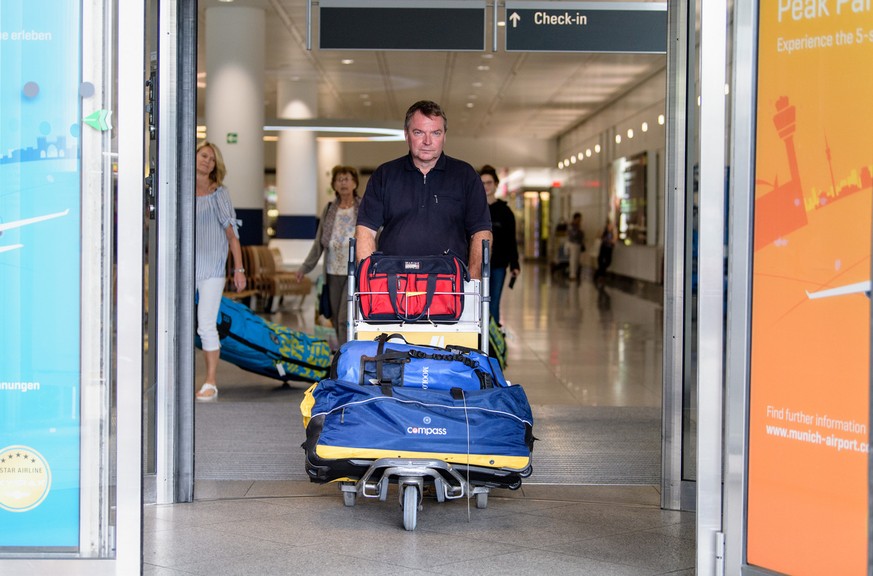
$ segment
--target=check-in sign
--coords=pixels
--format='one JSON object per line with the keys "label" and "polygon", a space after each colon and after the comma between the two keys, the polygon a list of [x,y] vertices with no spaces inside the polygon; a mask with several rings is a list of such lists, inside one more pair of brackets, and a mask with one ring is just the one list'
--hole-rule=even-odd
{"label": "check-in sign", "polygon": [[506,51],[604,52],[619,53],[665,53],[667,42],[667,3],[555,2],[508,2],[506,4],[505,24]]}
{"label": "check-in sign", "polygon": [[481,51],[485,49],[485,0],[433,0],[426,2],[416,0],[319,0],[319,47],[323,50],[380,50]]}

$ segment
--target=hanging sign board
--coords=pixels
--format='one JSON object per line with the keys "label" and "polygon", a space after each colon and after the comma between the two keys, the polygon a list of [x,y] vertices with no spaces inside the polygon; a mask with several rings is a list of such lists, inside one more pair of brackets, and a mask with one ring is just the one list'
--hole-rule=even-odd
{"label": "hanging sign board", "polygon": [[667,44],[667,4],[658,2],[648,3],[616,2],[508,2],[506,4],[505,28],[506,50],[531,52],[544,51],[571,52],[650,53],[665,53]]}
{"label": "hanging sign board", "polygon": [[485,50],[485,2],[481,0],[436,0],[429,2],[421,2],[417,0],[379,0],[364,2],[357,0],[320,0],[319,5],[319,49],[326,50],[480,51]]}

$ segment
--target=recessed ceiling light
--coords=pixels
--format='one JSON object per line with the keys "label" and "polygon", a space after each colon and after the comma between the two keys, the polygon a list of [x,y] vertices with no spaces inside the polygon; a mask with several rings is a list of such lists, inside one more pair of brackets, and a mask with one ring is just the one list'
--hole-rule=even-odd
{"label": "recessed ceiling light", "polygon": [[622,138],[620,134],[616,134],[615,138],[615,142],[616,144],[620,144],[622,140]]}
{"label": "recessed ceiling light", "polygon": [[577,160],[576,156],[571,156],[570,158],[571,164],[575,164],[577,161]]}
{"label": "recessed ceiling light", "polygon": [[342,58],[341,63],[345,65],[349,65],[354,63],[354,60],[352,59],[343,59]]}
{"label": "recessed ceiling light", "polygon": [[631,128],[630,127],[627,131],[627,135],[629,139],[632,139],[634,136],[634,130]]}
{"label": "recessed ceiling light", "polygon": [[368,107],[372,105],[372,102],[369,100],[365,101],[364,100],[363,105],[366,107]]}
{"label": "recessed ceiling light", "polygon": [[482,58],[487,59],[491,59],[495,56],[491,53],[486,53],[482,55]]}
{"label": "recessed ceiling light", "polygon": [[658,121],[659,125],[663,125],[665,122],[665,118],[663,114],[660,114],[658,117]]}
{"label": "recessed ceiling light", "polygon": [[220,2],[227,3],[233,2],[235,0],[219,0]]}
{"label": "recessed ceiling light", "polygon": [[472,86],[478,88],[483,86],[483,84],[484,83],[476,81],[478,82],[472,82]]}
{"label": "recessed ceiling light", "polygon": [[591,157],[592,153],[591,149],[589,148],[585,151],[586,157]]}
{"label": "recessed ceiling light", "polygon": [[490,70],[490,67],[487,65],[479,65],[478,67],[477,65],[477,70],[482,71],[486,71]]}
{"label": "recessed ceiling light", "polygon": [[365,99],[369,99],[369,94],[363,93],[365,94],[360,94],[360,98]]}
{"label": "recessed ceiling light", "polygon": [[646,122],[642,122],[641,129],[643,132],[647,132],[648,128],[648,123]]}
{"label": "recessed ceiling light", "polygon": [[505,25],[505,21],[498,21],[497,26],[500,27],[504,27]]}
{"label": "recessed ceiling light", "polygon": [[469,101],[466,105],[467,108],[472,108],[474,107],[474,103],[470,102]]}
{"label": "recessed ceiling light", "polygon": [[601,148],[599,144],[597,144],[594,149],[595,153],[597,153],[599,154],[601,150]]}
{"label": "recessed ceiling light", "polygon": [[577,154],[578,160],[583,160],[584,158],[585,157],[583,152],[581,152]]}

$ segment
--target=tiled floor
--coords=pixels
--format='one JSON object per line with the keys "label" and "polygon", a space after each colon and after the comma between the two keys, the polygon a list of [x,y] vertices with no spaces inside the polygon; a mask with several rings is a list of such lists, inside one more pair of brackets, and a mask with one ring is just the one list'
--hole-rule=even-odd
{"label": "tiled floor", "polygon": [[[385,574],[557,574],[622,575],[693,574],[695,557],[695,515],[659,509],[658,485],[562,485],[526,482],[520,491],[492,490],[486,510],[467,505],[466,499],[441,503],[426,498],[415,531],[404,531],[398,498],[393,490],[387,502],[359,498],[356,507],[344,507],[337,487],[311,484],[299,477],[273,480],[196,480],[194,504],[146,506],[144,538],[145,573],[150,575]],[[661,400],[661,304],[610,286],[598,292],[586,276],[579,284],[551,277],[545,269],[527,265],[516,288],[504,292],[503,317],[508,334],[509,358],[508,379],[525,386],[538,427],[550,424],[538,416],[574,407],[658,408]],[[222,364],[219,402],[239,402],[278,401],[294,402],[302,391],[277,399],[274,383]],[[273,319],[293,327],[311,330],[311,297],[301,312],[287,311]]]}

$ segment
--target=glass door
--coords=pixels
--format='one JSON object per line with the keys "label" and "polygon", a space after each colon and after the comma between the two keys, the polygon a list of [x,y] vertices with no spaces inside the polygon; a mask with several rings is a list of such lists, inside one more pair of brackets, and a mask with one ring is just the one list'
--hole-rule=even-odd
{"label": "glass door", "polygon": [[143,3],[134,1],[4,0],[0,5],[0,169],[0,315],[4,323],[0,335],[0,573],[92,574],[131,573],[139,570],[141,531],[139,393],[143,350],[142,319],[142,235],[117,233],[118,229],[142,230],[142,107]]}

